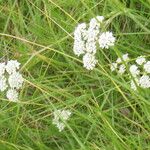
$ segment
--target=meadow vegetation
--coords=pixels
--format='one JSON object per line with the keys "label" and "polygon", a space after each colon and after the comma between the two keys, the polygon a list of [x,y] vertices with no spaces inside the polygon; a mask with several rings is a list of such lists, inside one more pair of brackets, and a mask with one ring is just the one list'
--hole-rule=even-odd
{"label": "meadow vegetation", "polygon": [[[6,99],[4,93],[0,93],[0,149],[3,150],[127,150],[150,150],[150,89],[141,89],[134,91],[130,86],[129,81],[127,76],[123,77],[111,72],[109,64],[113,62],[121,55],[127,53],[133,61],[139,56],[144,55],[149,59],[150,53],[150,0],[0,0],[0,61],[16,60],[21,63],[21,67],[20,71],[24,78],[24,83],[23,87],[20,91],[19,100],[16,104]],[[86,70],[83,66],[81,58],[74,55],[73,50],[73,33],[77,24],[88,21],[95,16],[104,16],[107,21],[105,28],[113,33],[116,38],[115,46],[108,49],[98,49],[96,55],[98,62],[95,68],[91,71]],[[64,130],[60,132],[52,122],[53,116],[53,112],[58,109],[66,109],[72,112]]]}

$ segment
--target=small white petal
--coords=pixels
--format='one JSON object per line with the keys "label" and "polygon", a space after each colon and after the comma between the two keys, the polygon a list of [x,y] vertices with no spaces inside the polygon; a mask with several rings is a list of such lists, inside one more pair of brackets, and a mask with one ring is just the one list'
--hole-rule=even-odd
{"label": "small white petal", "polygon": [[6,67],[5,63],[0,63],[0,76],[3,76],[5,72],[5,67]]}
{"label": "small white petal", "polygon": [[93,70],[95,67],[97,63],[98,62],[93,54],[87,53],[83,56],[83,63],[84,67],[88,70]]}
{"label": "small white petal", "polygon": [[108,49],[109,47],[114,46],[115,40],[116,40],[112,33],[113,32],[106,32],[102,33],[99,37],[99,44],[100,48],[104,49],[102,48],[104,48]]}
{"label": "small white petal", "polygon": [[117,58],[116,63],[119,63],[117,64],[122,63],[122,60],[125,62],[129,61],[128,53],[123,55],[122,54],[122,59],[120,58],[121,57]]}
{"label": "small white petal", "polygon": [[117,58],[116,63],[118,63],[118,64],[122,62],[121,58]]}
{"label": "small white petal", "polygon": [[86,28],[86,24],[84,23],[80,24],[76,27],[76,28],[74,32],[74,43],[73,50],[75,55],[80,56],[80,55],[85,53],[85,43],[84,39],[85,39],[87,35],[85,34],[87,34],[86,31],[87,33]]}
{"label": "small white petal", "polygon": [[104,16],[97,16],[96,18],[100,23],[104,20]]}
{"label": "small white petal", "polygon": [[67,110],[57,110],[53,112],[54,118],[53,117],[53,122],[52,122],[55,126],[56,124],[56,126],[59,130],[60,133],[65,127],[65,125],[62,121],[62,120],[66,121],[70,118],[71,114],[71,111]]}
{"label": "small white petal", "polygon": [[147,72],[145,73],[150,73],[150,61],[147,61],[144,65],[144,70]]}
{"label": "small white petal", "polygon": [[61,122],[58,122],[56,125],[57,129],[58,127],[59,132],[63,131],[65,127],[65,124]]}
{"label": "small white petal", "polygon": [[4,76],[0,76],[0,91],[2,92],[6,90],[8,86],[6,81],[7,81],[5,77]]}
{"label": "small white petal", "polygon": [[142,88],[149,88],[150,86],[150,77],[146,75],[144,75],[139,79],[139,83]]}
{"label": "small white petal", "polygon": [[10,74],[14,73],[15,72],[19,69],[20,63],[16,60],[11,60],[7,62],[6,67],[6,71]]}
{"label": "small white petal", "polygon": [[117,72],[121,75],[125,73],[124,72],[126,71],[126,68],[124,64],[123,64],[119,66],[119,71]]}
{"label": "small white petal", "polygon": [[[139,86],[139,80],[137,78],[134,78],[134,80],[131,80],[130,85],[131,85],[131,89],[133,89],[135,91],[137,90],[137,86]],[[136,84],[135,83],[136,82]],[[137,84],[137,85],[136,85]]]}
{"label": "small white petal", "polygon": [[138,58],[137,56],[136,63],[139,65],[141,65],[146,62],[146,60],[144,56],[139,56]]}
{"label": "small white petal", "polygon": [[123,61],[125,61],[125,62],[129,60],[128,53],[123,55],[122,56]]}
{"label": "small white petal", "polygon": [[8,99],[9,100],[15,102],[19,101],[18,100],[18,92],[17,91],[13,89],[9,89],[7,92],[6,96]]}
{"label": "small white petal", "polygon": [[117,65],[119,64],[116,63],[112,63],[110,67],[110,68],[112,72],[116,70],[117,69]]}
{"label": "small white petal", "polygon": [[137,66],[135,65],[131,65],[129,69],[133,77],[134,77],[140,74],[140,71],[139,71]]}
{"label": "small white petal", "polygon": [[24,80],[23,79],[22,75],[18,72],[15,72],[9,76],[8,81],[9,84],[12,89],[17,88],[15,89],[20,89],[22,86]]}

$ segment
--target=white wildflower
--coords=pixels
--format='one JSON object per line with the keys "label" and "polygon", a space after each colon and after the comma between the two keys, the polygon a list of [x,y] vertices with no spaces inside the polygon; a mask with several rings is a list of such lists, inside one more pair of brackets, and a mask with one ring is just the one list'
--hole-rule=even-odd
{"label": "white wildflower", "polygon": [[86,24],[84,23],[80,24],[79,24],[75,30],[74,35],[74,45],[73,50],[75,55],[80,56],[80,55],[85,53],[85,43],[84,38],[86,38]]}
{"label": "white wildflower", "polygon": [[18,72],[15,72],[9,76],[8,81],[9,84],[12,89],[16,88],[17,89],[21,88],[23,83],[23,79],[22,75]]}
{"label": "white wildflower", "polygon": [[89,25],[89,29],[93,29],[99,27],[99,23],[97,22],[96,18],[92,18],[90,21]]}
{"label": "white wildflower", "polygon": [[116,63],[118,63],[118,64],[122,62],[121,58],[117,58]]}
{"label": "white wildflower", "polygon": [[18,92],[17,91],[13,89],[9,89],[6,94],[6,96],[8,99],[9,100],[14,102],[18,101]]}
{"label": "white wildflower", "polygon": [[[116,62],[111,64],[111,68],[110,66],[111,71],[117,70],[120,75],[121,73],[121,75],[125,73],[126,69],[126,65],[130,65],[129,67],[129,72],[130,70],[131,75],[130,75],[128,74],[131,80],[130,83],[131,89],[136,90],[137,90],[137,87],[146,88],[150,88],[150,75],[149,77],[150,69],[150,61],[148,61],[146,62],[145,56],[141,56],[137,57],[136,62],[136,64],[132,64],[131,66],[128,62],[129,60],[128,53],[123,55],[121,56],[123,57],[119,57],[116,61]],[[144,73],[143,70],[141,73],[141,69],[142,70],[144,69]],[[131,77],[132,74],[132,77],[134,77],[134,79],[132,78]],[[125,62],[125,64],[122,63]]]}
{"label": "white wildflower", "polygon": [[87,34],[88,32],[87,36],[86,47],[86,52],[95,54],[96,52],[96,42],[97,36],[99,31],[98,30],[89,28]]}
{"label": "white wildflower", "polygon": [[53,124],[56,125],[56,126],[59,130],[60,133],[65,127],[65,125],[63,121],[67,121],[70,117],[71,116],[71,112],[68,110],[57,110],[53,112],[54,117],[53,120]]}
{"label": "white wildflower", "polygon": [[74,46],[73,50],[75,55],[80,56],[80,55],[85,53],[85,45],[84,41],[80,40],[75,40],[74,45]]}
{"label": "white wildflower", "polygon": [[142,75],[144,76],[140,77],[139,81],[139,85],[143,88],[149,88],[150,86],[150,77],[147,75]]}
{"label": "white wildflower", "polygon": [[0,63],[0,77],[4,75],[5,71],[5,63]]}
{"label": "white wildflower", "polygon": [[61,122],[58,122],[56,125],[56,126],[58,129],[60,133],[63,129],[64,131],[65,125],[65,124]]}
{"label": "white wildflower", "polygon": [[128,61],[129,61],[128,53],[127,53],[123,55],[122,56],[123,61],[127,62]]}
{"label": "white wildflower", "polygon": [[100,22],[101,24],[104,19],[104,17],[102,16],[98,16],[96,17],[91,19],[90,21],[89,28],[95,28],[100,27]]}
{"label": "white wildflower", "polygon": [[96,52],[96,44],[98,37],[99,31],[100,33],[99,26],[100,28],[100,24],[97,20],[99,19],[93,18],[90,20],[88,31],[87,29],[87,33],[86,48],[86,52],[95,54]]}
{"label": "white wildflower", "polygon": [[122,54],[122,59],[120,57],[118,59],[117,57],[116,63],[119,63],[117,64],[122,63],[122,60],[123,60],[125,62],[129,61],[128,53],[127,53],[123,55]]}
{"label": "white wildflower", "polygon": [[7,82],[5,81],[7,81],[5,77],[4,76],[0,76],[0,91],[2,92],[6,90],[8,86],[7,87]]}
{"label": "white wildflower", "polygon": [[137,56],[136,63],[139,65],[141,65],[146,62],[146,60],[144,56],[139,56],[138,58]]}
{"label": "white wildflower", "polygon": [[83,63],[85,68],[89,70],[93,70],[98,61],[95,59],[95,55],[97,50],[97,46],[98,42],[101,48],[107,48],[107,49],[111,46],[113,46],[115,41],[115,37],[113,36],[112,32],[107,32],[101,33],[100,29],[101,25],[102,21],[103,23],[104,17],[102,16],[96,16],[96,17],[91,19],[89,25],[87,25],[84,23],[79,24],[76,28],[74,32],[74,43],[73,50],[75,55],[79,56],[82,54],[84,54],[83,59]]}
{"label": "white wildflower", "polygon": [[60,116],[62,118],[64,119],[62,120],[68,120],[71,114],[72,113],[68,110],[62,110]]}
{"label": "white wildflower", "polygon": [[87,28],[86,23],[81,23],[80,25],[79,23],[74,32],[74,39],[80,39],[85,40],[85,38],[87,33],[86,26]]}
{"label": "white wildflower", "polygon": [[115,38],[112,33],[113,32],[106,32],[102,33],[99,37],[99,42],[100,48],[104,48],[108,49],[110,46],[114,46]]}
{"label": "white wildflower", "polygon": [[144,65],[144,70],[147,72],[145,73],[150,73],[150,61],[147,61]]}
{"label": "white wildflower", "polygon": [[140,74],[140,71],[139,71],[137,66],[135,65],[131,65],[129,69],[133,77],[135,77]]}
{"label": "white wildflower", "polygon": [[99,21],[98,22],[102,23],[104,19],[104,16],[98,16],[95,18]]}
{"label": "white wildflower", "polygon": [[72,113],[68,110],[57,110],[53,112],[54,115],[54,119],[57,123],[58,120],[59,122],[61,117],[62,120],[68,120],[71,114]]}
{"label": "white wildflower", "polygon": [[118,72],[120,75],[124,74],[124,73],[126,70],[126,68],[124,64],[123,64],[119,66],[119,68]]}
{"label": "white wildflower", "polygon": [[9,62],[8,60],[6,67],[6,71],[10,74],[14,73],[15,72],[19,69],[20,63],[16,60],[10,60]]}
{"label": "white wildflower", "polygon": [[117,65],[119,64],[116,63],[112,63],[110,67],[110,68],[112,72],[116,70],[117,69]]}
{"label": "white wildflower", "polygon": [[[87,35],[87,28],[86,30],[87,26],[86,23],[82,23],[80,24],[79,24],[77,28],[78,28],[79,32],[81,32],[81,37],[85,42]],[[78,38],[78,33],[77,36]],[[75,36],[76,38],[76,35]]]}
{"label": "white wildflower", "polygon": [[86,52],[95,54],[96,52],[96,43],[93,39],[93,41],[90,41],[86,43]]}
{"label": "white wildflower", "polygon": [[[135,80],[131,80],[130,84],[131,86],[131,90],[132,88],[135,92],[137,90],[137,86],[139,86],[139,80],[136,78],[133,79]],[[136,84],[135,85],[135,83],[136,83]]]}
{"label": "white wildflower", "polygon": [[98,29],[100,26],[100,25],[104,19],[104,17],[102,16],[96,16],[96,17],[91,19],[89,24],[89,28],[93,29],[96,28]]}
{"label": "white wildflower", "polygon": [[93,70],[98,61],[96,59],[94,55],[92,54],[86,53],[83,57],[83,63],[84,67],[88,70]]}
{"label": "white wildflower", "polygon": [[0,90],[1,92],[5,91],[9,86],[9,88],[7,92],[5,92],[7,98],[11,101],[16,101],[18,100],[18,96],[19,94],[17,90],[21,88],[23,83],[23,79],[22,75],[18,72],[20,65],[20,63],[16,60],[11,60],[6,63],[0,63]]}

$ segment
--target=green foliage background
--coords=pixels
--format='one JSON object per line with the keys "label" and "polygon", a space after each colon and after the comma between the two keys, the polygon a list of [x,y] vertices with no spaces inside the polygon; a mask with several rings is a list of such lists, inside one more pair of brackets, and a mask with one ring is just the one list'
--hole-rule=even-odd
{"label": "green foliage background", "polygon": [[[17,59],[22,65],[21,71],[24,75],[25,83],[20,95],[20,103],[11,103],[6,100],[4,94],[0,95],[1,104],[0,107],[0,149],[3,150],[127,150],[150,150],[150,90],[134,92],[124,78],[121,78],[110,72],[109,63],[115,60],[120,55],[127,52],[133,59],[140,55],[150,56],[150,0],[0,0],[0,60],[5,61],[9,59]],[[77,58],[73,53],[73,32],[77,24],[81,22],[89,22],[89,20],[97,15],[101,15],[105,16],[107,23],[106,29],[113,31],[117,39],[115,47],[108,50],[98,50],[97,57],[99,64],[94,70],[90,72],[84,69],[82,63],[81,58]],[[71,118],[67,123],[67,126],[63,132],[59,133],[57,129],[52,123],[52,112],[56,109],[62,108],[70,109],[73,114]]]}

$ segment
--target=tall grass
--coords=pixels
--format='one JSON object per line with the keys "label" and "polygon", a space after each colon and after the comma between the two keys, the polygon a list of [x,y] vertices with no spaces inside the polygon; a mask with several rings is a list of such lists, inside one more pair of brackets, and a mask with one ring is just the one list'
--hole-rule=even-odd
{"label": "tall grass", "polygon": [[[145,55],[149,58],[150,54],[149,50],[150,46],[150,1],[148,0],[6,0],[0,0],[0,60],[17,59],[22,65],[21,71],[24,75],[25,80],[25,84],[21,92],[19,103],[12,103],[6,100],[3,94],[0,95],[1,104],[0,107],[0,149],[3,150],[95,150],[146,150],[150,149],[150,91],[146,90],[137,92],[132,91],[128,83],[122,78],[111,73],[108,65],[120,55],[127,52],[133,59],[140,55]],[[99,49],[97,53],[99,64],[94,70],[90,72],[84,69],[80,58],[75,57],[72,50],[73,44],[73,32],[76,26],[80,22],[87,22],[93,17],[100,15],[104,15],[108,23],[106,27],[114,33],[117,39],[115,47],[103,51]],[[71,110],[73,114],[64,131],[59,133],[57,129],[52,123],[52,112],[56,109],[62,108],[66,108]]]}

